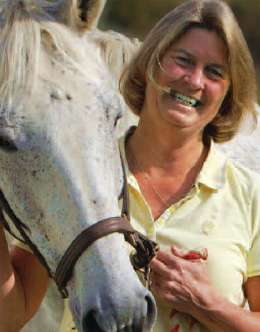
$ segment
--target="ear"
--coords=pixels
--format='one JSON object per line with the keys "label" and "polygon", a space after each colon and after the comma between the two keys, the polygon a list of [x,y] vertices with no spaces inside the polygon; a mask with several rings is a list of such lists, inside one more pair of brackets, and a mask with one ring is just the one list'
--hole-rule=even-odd
{"label": "ear", "polygon": [[81,20],[87,24],[89,29],[90,29],[97,26],[100,17],[103,11],[104,7],[106,3],[106,0],[79,0],[80,4],[79,3],[80,15]]}
{"label": "ear", "polygon": [[57,9],[56,16],[59,20],[68,26],[72,29],[79,33],[83,33],[87,30],[90,30],[96,27],[103,10],[107,0],[61,0],[57,5]]}

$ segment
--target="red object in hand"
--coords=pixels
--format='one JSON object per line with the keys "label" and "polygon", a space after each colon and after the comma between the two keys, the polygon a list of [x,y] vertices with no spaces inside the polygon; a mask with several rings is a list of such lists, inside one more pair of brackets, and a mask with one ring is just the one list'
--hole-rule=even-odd
{"label": "red object in hand", "polygon": [[197,248],[199,249],[195,249],[188,252],[184,257],[184,259],[191,260],[201,259],[206,260],[208,257],[208,252],[206,248]]}

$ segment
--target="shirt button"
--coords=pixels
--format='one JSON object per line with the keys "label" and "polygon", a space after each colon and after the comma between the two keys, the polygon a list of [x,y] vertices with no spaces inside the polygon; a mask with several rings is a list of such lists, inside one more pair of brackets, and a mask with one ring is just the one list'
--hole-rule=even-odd
{"label": "shirt button", "polygon": [[153,238],[151,237],[153,236],[155,232],[155,228],[154,227],[150,227],[147,231],[147,234],[149,238]]}
{"label": "shirt button", "polygon": [[166,219],[160,218],[157,223],[158,223],[159,226],[164,226],[166,221],[164,220]]}
{"label": "shirt button", "polygon": [[216,227],[216,222],[211,220],[207,220],[209,221],[204,221],[201,226],[201,230],[203,234],[208,235],[212,234],[215,231]]}

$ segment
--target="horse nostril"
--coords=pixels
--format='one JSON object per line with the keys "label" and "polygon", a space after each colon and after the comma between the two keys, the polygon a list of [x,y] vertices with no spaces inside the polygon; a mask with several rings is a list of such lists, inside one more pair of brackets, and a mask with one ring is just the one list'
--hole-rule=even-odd
{"label": "horse nostril", "polygon": [[141,331],[150,331],[156,319],[156,311],[155,302],[153,297],[150,293],[150,295],[147,295],[145,298],[147,302],[147,318],[144,324],[143,330]]}
{"label": "horse nostril", "polygon": [[96,316],[94,311],[93,310],[89,312],[85,318],[82,324],[83,328],[83,331],[96,332],[106,332],[102,329],[101,329],[96,320],[95,316]]}
{"label": "horse nostril", "polygon": [[4,137],[1,136],[0,139],[0,148],[4,149],[6,151],[18,151],[17,146],[16,148],[15,144],[12,140],[12,139]]}

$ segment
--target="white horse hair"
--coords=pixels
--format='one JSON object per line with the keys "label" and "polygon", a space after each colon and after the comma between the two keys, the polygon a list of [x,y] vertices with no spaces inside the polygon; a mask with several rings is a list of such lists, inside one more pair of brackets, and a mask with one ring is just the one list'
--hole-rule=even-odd
{"label": "white horse hair", "polygon": [[[97,30],[89,32],[89,39],[93,42],[95,46],[97,51],[102,59],[108,70],[111,77],[113,86],[118,90],[119,83],[119,79],[124,68],[128,64],[140,45],[142,43],[136,38],[131,39],[125,36],[118,32],[112,31],[108,31],[104,32],[96,29]],[[131,125],[136,125],[140,119],[128,108],[123,99],[122,98],[123,112],[122,117],[118,120],[116,128],[117,138],[121,137]]]}
{"label": "white horse hair", "polygon": [[[88,71],[89,65],[85,57],[90,55],[82,45],[82,38],[71,29],[60,22],[56,21],[55,14],[62,10],[63,1],[56,4],[46,2],[25,0],[26,1],[13,0],[15,1],[1,1],[0,4],[3,14],[1,22],[2,27],[1,40],[2,60],[0,64],[0,94],[10,107],[18,92],[21,86],[25,89],[27,98],[28,91],[32,96],[39,74],[48,75],[48,79],[52,79],[52,73],[47,72],[47,68],[40,67],[47,64],[46,61],[42,62],[42,52],[49,61],[58,61],[61,63],[66,63],[67,67],[79,69],[83,75],[89,75]],[[75,10],[76,2],[72,1],[73,5],[71,9],[74,14],[71,18],[72,19],[79,10]],[[71,24],[75,25],[74,19]]]}
{"label": "white horse hair", "polygon": [[[111,83],[112,79],[91,37],[91,32],[84,33],[95,27],[105,3],[101,0],[84,0],[80,3],[67,0],[55,4],[28,0],[1,1],[0,0],[0,49],[1,53],[0,72],[0,186],[15,215],[23,222],[26,235],[31,239],[52,271],[56,270],[59,261],[74,238],[87,228],[99,220],[120,215],[118,207],[118,198],[122,190],[122,173],[120,157],[114,131],[114,125],[121,114],[122,101],[117,90]],[[149,331],[155,320],[155,303],[153,297],[141,284],[130,263],[123,236],[118,234],[114,234],[95,242],[80,258],[75,266],[73,275],[68,284],[70,306],[78,331],[94,332],[103,331]],[[12,231],[20,239],[20,235],[6,215]]]}

